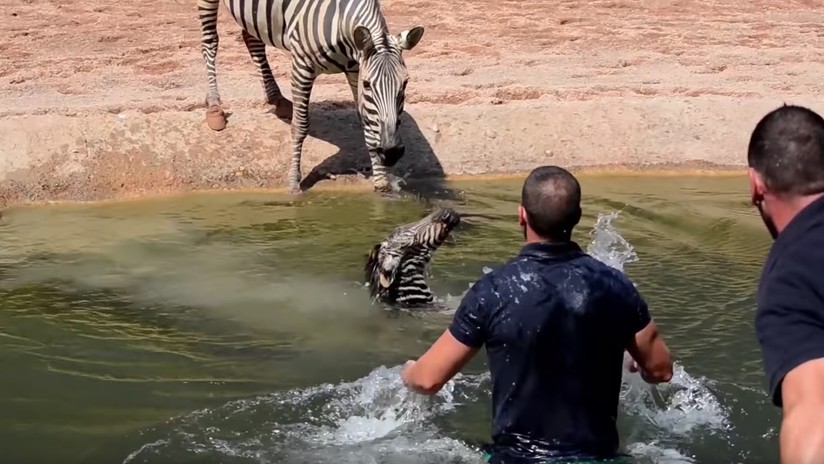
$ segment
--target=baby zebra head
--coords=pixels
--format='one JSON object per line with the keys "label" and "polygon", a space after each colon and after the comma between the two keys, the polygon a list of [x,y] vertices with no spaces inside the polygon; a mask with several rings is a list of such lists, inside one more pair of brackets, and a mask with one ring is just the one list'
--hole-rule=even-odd
{"label": "baby zebra head", "polygon": [[405,153],[405,148],[398,130],[400,126],[400,117],[404,109],[405,93],[409,76],[402,54],[403,50],[412,50],[423,37],[424,28],[418,26],[394,36],[382,33],[374,35],[366,26],[357,26],[354,31],[355,46],[360,50],[358,94],[358,109],[361,117],[367,149],[378,157],[382,164],[387,167],[394,166]]}
{"label": "baby zebra head", "polygon": [[364,269],[365,279],[369,286],[371,296],[387,304],[408,307],[426,306],[432,304],[434,297],[429,288],[426,278],[426,268],[433,254],[444,242],[452,231],[460,222],[460,215],[452,209],[439,209],[419,221],[397,227],[380,243],[375,245],[367,257]]}

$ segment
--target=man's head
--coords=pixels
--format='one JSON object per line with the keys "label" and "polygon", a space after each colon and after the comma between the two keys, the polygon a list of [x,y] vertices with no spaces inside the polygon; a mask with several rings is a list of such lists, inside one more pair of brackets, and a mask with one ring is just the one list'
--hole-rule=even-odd
{"label": "man's head", "polygon": [[427,306],[435,300],[426,280],[426,268],[430,261],[433,253],[443,244],[453,229],[462,222],[460,214],[454,210],[447,208],[437,210],[418,221],[396,227],[382,242],[375,245],[367,256],[364,268],[365,279],[368,284],[371,295],[385,303],[405,307]]}
{"label": "man's head", "polygon": [[804,107],[783,105],[764,116],[754,129],[749,143],[748,156],[750,190],[752,203],[758,208],[764,222],[774,239],[792,218],[812,198],[820,196],[824,191],[824,118]]}
{"label": "man's head", "polygon": [[520,225],[524,231],[524,236],[527,241],[546,241],[561,242],[570,240],[573,228],[577,225],[581,217],[581,190],[577,179],[569,172],[561,167],[553,166],[543,166],[535,169],[529,174],[523,185],[521,202],[518,209]]}
{"label": "man's head", "polygon": [[401,116],[404,110],[405,93],[409,77],[402,53],[412,49],[420,42],[425,28],[417,26],[396,35],[390,35],[379,33],[375,35],[366,26],[357,26],[354,31],[355,45],[360,52],[359,66],[358,107],[361,116],[367,148],[378,156],[384,166],[391,167],[406,153],[399,131]]}

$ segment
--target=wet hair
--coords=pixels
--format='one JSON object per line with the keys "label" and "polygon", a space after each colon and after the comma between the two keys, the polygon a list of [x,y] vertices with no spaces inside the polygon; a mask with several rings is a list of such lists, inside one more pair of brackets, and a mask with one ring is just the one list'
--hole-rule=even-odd
{"label": "wet hair", "polygon": [[778,194],[796,195],[803,196],[824,192],[824,119],[812,110],[798,106],[784,104],[763,117],[756,126],[752,133],[748,149],[748,165],[761,175],[768,191]]}
{"label": "wet hair", "polygon": [[581,194],[580,186],[576,178],[569,172],[561,167],[553,166],[541,166],[530,172],[523,185],[521,203],[525,211],[530,228],[542,238],[550,240],[568,240],[581,217],[581,210],[580,206]]}

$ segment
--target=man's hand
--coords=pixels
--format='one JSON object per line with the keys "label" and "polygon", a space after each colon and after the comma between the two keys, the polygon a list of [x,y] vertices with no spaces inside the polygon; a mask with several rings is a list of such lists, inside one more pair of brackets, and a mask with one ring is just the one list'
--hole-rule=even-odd
{"label": "man's hand", "polygon": [[629,359],[626,364],[626,368],[628,372],[633,373],[639,372],[640,368],[637,362],[632,359]]}
{"label": "man's hand", "polygon": [[408,360],[404,365],[401,371],[401,378],[403,383],[408,387],[410,386],[409,375],[410,369],[415,365],[416,361],[414,360]]}
{"label": "man's hand", "polygon": [[447,329],[427,352],[416,361],[412,360],[407,361],[402,369],[401,376],[403,383],[410,389],[418,393],[429,395],[434,395],[474,356],[478,349],[466,346],[454,338]]}
{"label": "man's hand", "polygon": [[426,391],[425,391],[419,387],[411,380],[412,370],[416,364],[416,360],[408,360],[404,365],[401,372],[401,377],[402,381],[406,387],[415,392],[422,394],[426,394]]}
{"label": "man's hand", "polygon": [[414,360],[407,360],[402,369],[403,372],[405,372],[414,365],[415,365],[416,361]]}

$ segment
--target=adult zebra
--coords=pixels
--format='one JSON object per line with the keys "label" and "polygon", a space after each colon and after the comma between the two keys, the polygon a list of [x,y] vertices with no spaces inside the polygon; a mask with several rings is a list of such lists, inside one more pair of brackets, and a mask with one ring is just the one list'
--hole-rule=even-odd
{"label": "adult zebra", "polygon": [[[401,51],[413,49],[423,36],[424,28],[419,26],[394,35],[389,34],[378,0],[223,0],[231,14],[241,27],[243,40],[260,74],[267,102],[276,106],[275,114],[282,119],[291,119],[293,152],[287,180],[289,191],[296,193],[300,191],[301,172],[300,165],[303,144],[309,129],[308,106],[314,80],[321,74],[345,73],[357,105],[371,162],[374,190],[384,194],[392,192],[387,172],[403,155],[405,150],[398,128],[404,104],[408,73]],[[217,86],[215,60],[218,48],[217,17],[220,0],[197,0],[202,32],[202,52],[206,66],[208,86],[206,101],[207,120],[211,129],[222,130],[226,123]],[[266,55],[266,45],[290,52],[292,103],[284,97],[272,74]]]}

